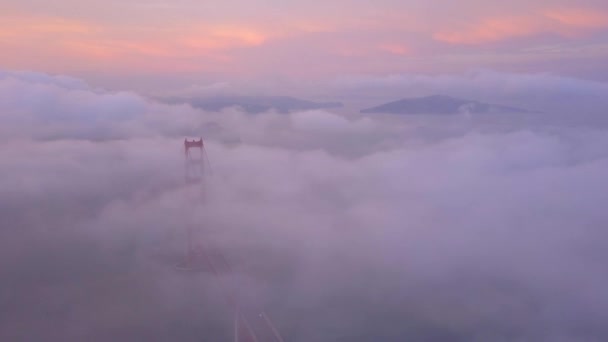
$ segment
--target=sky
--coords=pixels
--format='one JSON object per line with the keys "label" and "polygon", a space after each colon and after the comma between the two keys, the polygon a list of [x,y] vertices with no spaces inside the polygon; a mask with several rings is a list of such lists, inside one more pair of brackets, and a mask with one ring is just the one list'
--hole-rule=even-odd
{"label": "sky", "polygon": [[481,1],[477,0],[432,1],[359,0],[317,1],[251,1],[237,0],[221,1],[163,0],[93,1],[60,0],[51,2],[40,0],[4,0],[0,5],[0,64],[5,68],[74,75],[107,87],[142,89],[151,83],[180,86],[196,83],[209,84],[220,81],[297,82],[328,80],[347,75],[384,75],[404,73],[438,74],[463,72],[477,68],[488,68],[508,72],[547,72],[559,75],[594,80],[608,80],[608,72],[604,62],[608,54],[608,4],[600,0]]}
{"label": "sky", "polygon": [[[286,341],[577,342],[608,341],[607,204],[608,142],[608,4],[605,0],[421,1],[391,0],[281,1],[118,0],[96,1],[2,0],[0,6],[0,341],[231,341],[234,309],[223,300],[226,289],[238,288],[243,311],[265,310]],[[450,115],[362,114],[358,110],[405,97],[438,94],[529,109],[518,113],[471,113],[461,107]],[[343,108],[250,113],[235,106],[211,112],[194,105],[199,97],[227,94],[293,95],[307,99],[344,102]],[[221,251],[233,268],[217,277],[208,267],[188,274],[175,267],[183,261],[189,237],[212,252]],[[187,184],[184,179],[184,138],[204,138],[207,157],[201,182]],[[185,101],[169,101],[161,96],[186,96]]]}

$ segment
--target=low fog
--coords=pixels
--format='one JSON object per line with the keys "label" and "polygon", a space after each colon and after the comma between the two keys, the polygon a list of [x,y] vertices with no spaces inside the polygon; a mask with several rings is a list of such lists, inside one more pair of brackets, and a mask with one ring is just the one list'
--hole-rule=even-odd
{"label": "low fog", "polygon": [[[221,297],[229,285],[240,284],[243,300],[267,311],[286,341],[608,341],[607,210],[608,128],[591,120],[573,125],[546,112],[507,117],[346,115],[321,110],[283,114],[271,112],[253,115],[234,109],[208,113],[185,105],[163,105],[131,92],[109,92],[91,87],[80,80],[34,73],[0,72],[0,341],[231,341],[233,309]],[[181,272],[174,267],[184,257],[188,229],[195,229],[197,239],[225,254],[235,269],[218,277],[211,272]],[[183,138],[203,136],[209,158],[203,183],[184,185]],[[570,102],[572,118],[580,114]],[[483,94],[491,94],[492,88],[484,87]]]}

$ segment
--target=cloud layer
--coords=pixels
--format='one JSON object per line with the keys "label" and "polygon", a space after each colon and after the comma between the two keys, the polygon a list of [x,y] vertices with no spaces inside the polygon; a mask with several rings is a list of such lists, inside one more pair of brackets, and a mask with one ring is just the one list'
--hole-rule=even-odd
{"label": "cloud layer", "polygon": [[[519,123],[480,121],[462,117],[443,122],[427,118],[348,118],[322,110],[284,115],[269,113],[253,116],[234,111],[207,113],[184,106],[159,105],[132,93],[110,93],[92,89],[79,81],[34,74],[4,73],[0,79],[0,174],[2,230],[0,234],[0,272],[4,290],[0,292],[0,340],[101,341],[230,339],[231,313],[221,297],[227,285],[241,284],[244,300],[266,309],[288,341],[404,341],[602,341],[608,336],[604,323],[608,309],[605,267],[605,176],[608,169],[608,139],[604,128],[572,127],[562,124],[523,126]],[[207,272],[185,275],[173,268],[183,255],[187,228],[193,227],[204,245],[222,249],[236,270],[218,278]],[[184,186],[181,142],[186,135],[206,137],[211,169],[202,186]]]}

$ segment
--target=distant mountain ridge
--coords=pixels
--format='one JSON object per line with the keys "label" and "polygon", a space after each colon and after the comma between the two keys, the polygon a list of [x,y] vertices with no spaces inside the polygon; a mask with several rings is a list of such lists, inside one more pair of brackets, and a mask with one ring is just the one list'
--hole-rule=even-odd
{"label": "distant mountain ridge", "polygon": [[239,107],[248,113],[260,113],[274,110],[281,113],[288,113],[292,111],[337,108],[344,106],[339,102],[316,102],[288,96],[251,96],[226,95],[222,96],[188,98],[186,97],[174,97],[161,99],[162,101],[170,103],[187,103],[197,108],[209,111],[219,111],[231,107]]}
{"label": "distant mountain ridge", "polygon": [[429,96],[403,99],[374,107],[361,110],[361,113],[376,113],[399,114],[436,114],[447,115],[463,113],[479,114],[500,113],[530,113],[530,111],[520,108],[494,104],[485,103],[472,100],[461,99],[443,95],[433,95]]}

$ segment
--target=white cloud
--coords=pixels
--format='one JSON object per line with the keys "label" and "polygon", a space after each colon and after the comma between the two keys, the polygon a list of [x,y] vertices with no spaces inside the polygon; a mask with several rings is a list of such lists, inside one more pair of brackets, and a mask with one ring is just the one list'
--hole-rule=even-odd
{"label": "white cloud", "polygon": [[63,75],[51,75],[43,73],[28,71],[22,71],[0,70],[0,79],[6,80],[7,79],[11,79],[34,84],[52,85],[68,89],[88,89],[89,87],[85,82],[79,79]]}
{"label": "white cloud", "polygon": [[[247,285],[246,299],[266,307],[283,333],[293,341],[330,340],[409,339],[490,340],[604,340],[608,308],[605,270],[606,176],[608,169],[608,140],[605,129],[562,126],[501,126],[459,118],[448,121],[367,118],[352,120],[326,112],[248,115],[235,111],[207,113],[184,106],[157,105],[131,93],[105,93],[13,80],[0,80],[0,120],[6,134],[0,142],[0,212],[4,225],[0,235],[0,278],[7,280],[11,296],[1,296],[0,312],[12,312],[0,325],[0,339],[20,339],[131,340],[135,338],[200,340],[201,336],[229,339],[231,314],[221,299],[222,291],[236,279]],[[185,227],[197,227],[203,244],[222,247],[240,274],[216,279],[207,274],[183,276],[172,268],[184,251]],[[183,166],[181,144],[184,134],[197,136],[212,132],[206,148],[214,171],[201,188],[182,186]],[[236,145],[223,144],[223,134],[233,134],[242,140]],[[49,142],[49,126],[54,126],[54,139]],[[23,99],[43,99],[36,106]],[[17,90],[22,99],[12,99]]]}

